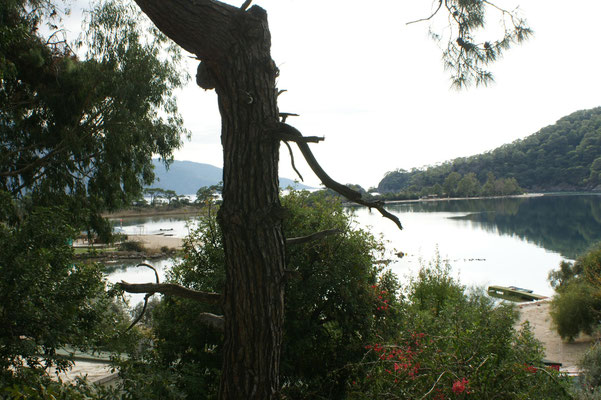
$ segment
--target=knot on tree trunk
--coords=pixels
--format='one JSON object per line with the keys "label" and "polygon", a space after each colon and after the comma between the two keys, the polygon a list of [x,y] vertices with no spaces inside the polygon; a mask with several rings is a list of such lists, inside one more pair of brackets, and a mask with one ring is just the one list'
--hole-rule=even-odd
{"label": "knot on tree trunk", "polygon": [[216,85],[216,81],[214,76],[210,69],[206,63],[200,62],[197,69],[196,80],[197,85],[203,89],[208,90],[215,89]]}

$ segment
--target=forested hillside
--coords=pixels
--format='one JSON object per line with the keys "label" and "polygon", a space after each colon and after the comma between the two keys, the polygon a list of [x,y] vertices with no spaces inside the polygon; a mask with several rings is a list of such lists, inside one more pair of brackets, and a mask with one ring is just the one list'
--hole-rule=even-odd
{"label": "forested hillside", "polygon": [[398,170],[387,173],[378,186],[378,190],[382,193],[405,191],[419,192],[427,188],[434,188],[437,184],[446,194],[445,187],[450,189],[452,181],[474,174],[480,184],[485,185],[491,173],[498,178],[515,179],[522,188],[533,191],[582,190],[599,190],[601,186],[601,106],[593,109],[578,111],[562,118],[553,125],[544,128],[535,134],[485,153],[465,158],[459,158],[446,162],[441,165],[408,171]]}

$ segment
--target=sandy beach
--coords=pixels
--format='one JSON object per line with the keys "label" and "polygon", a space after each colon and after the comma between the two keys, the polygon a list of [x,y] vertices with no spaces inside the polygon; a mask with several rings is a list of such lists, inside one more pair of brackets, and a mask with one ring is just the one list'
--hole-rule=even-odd
{"label": "sandy beach", "polygon": [[526,303],[518,305],[520,315],[517,329],[524,321],[529,321],[530,325],[535,337],[544,344],[545,352],[545,356],[548,360],[562,363],[561,370],[570,373],[578,372],[578,362],[589,347],[595,342],[595,338],[587,335],[581,335],[571,343],[564,342],[552,327],[552,321],[549,313],[550,307],[550,299],[530,303]]}
{"label": "sandy beach", "polygon": [[142,243],[147,250],[159,250],[163,247],[167,247],[170,249],[182,249],[183,243],[183,238],[175,237],[171,236],[157,235],[133,235],[128,235],[128,240]]}

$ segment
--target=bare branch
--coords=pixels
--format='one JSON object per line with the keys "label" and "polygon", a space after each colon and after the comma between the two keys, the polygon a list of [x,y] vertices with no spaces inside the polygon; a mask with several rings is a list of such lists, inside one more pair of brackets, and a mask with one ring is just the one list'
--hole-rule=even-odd
{"label": "bare branch", "polygon": [[286,238],[286,245],[292,245],[306,243],[312,241],[318,240],[324,237],[336,234],[342,233],[341,229],[330,229],[311,234],[306,236],[293,238]]}
{"label": "bare branch", "polygon": [[[147,293],[144,298],[144,304],[142,309],[139,315],[138,316],[130,325],[125,331],[126,332],[130,330],[141,320],[144,315],[147,308],[149,298],[155,293]],[[147,267],[153,270],[155,274],[156,284],[160,284],[159,276],[157,271],[152,265],[145,263],[141,263],[136,266],[136,267],[143,266]]]}
{"label": "bare branch", "polygon": [[[292,113],[280,112],[279,115],[281,118],[281,122],[286,122],[287,117],[292,116],[299,116],[299,114]],[[280,91],[279,93],[278,91],[278,95],[282,92],[284,91]]]}
{"label": "bare branch", "polygon": [[[306,137],[302,135],[300,131],[284,122],[279,122],[273,130],[274,133],[280,140],[298,142],[310,142],[317,143],[326,139],[324,137],[310,136]],[[293,114],[286,114],[289,115],[295,115]],[[283,117],[283,121],[286,119]]]}
{"label": "bare branch", "polygon": [[154,283],[149,283],[133,284],[122,281],[118,284],[123,290],[129,293],[159,293],[197,300],[197,301],[214,304],[219,304],[221,300],[221,295],[216,293],[204,292],[198,291],[184,287],[180,285],[171,283],[164,283],[160,284]]}
{"label": "bare branch", "polygon": [[438,383],[442,377],[448,371],[443,371],[439,376],[438,378],[433,385],[429,391],[425,394],[419,399],[421,400],[425,399],[435,388]]}
{"label": "bare branch", "polygon": [[[302,140],[295,140],[309,166],[325,186],[333,190],[342,195],[351,201],[364,206],[377,209],[381,214],[383,216],[391,220],[402,230],[402,225],[397,217],[384,209],[384,205],[381,201],[374,202],[363,199],[360,193],[347,187],[332,179],[322,168],[313,155],[307,143]],[[302,134],[296,129],[284,123],[279,123],[278,127],[283,129],[285,133],[289,133],[301,138],[302,138]]]}
{"label": "bare branch", "polygon": [[305,136],[300,137],[286,133],[278,133],[279,140],[297,142],[310,143],[308,142],[317,143],[326,139],[324,138],[326,137],[311,136],[303,137]]}
{"label": "bare branch", "polygon": [[162,32],[187,51],[195,55],[203,61],[220,59],[231,47],[236,41],[233,26],[238,23],[241,17],[240,8],[219,1],[207,0],[172,0],[168,1],[160,0],[135,0],[144,13],[149,17]]}
{"label": "bare branch", "polygon": [[293,152],[291,147],[287,141],[284,141],[284,143],[287,147],[289,151],[290,158],[292,167],[297,174],[299,176],[300,180],[304,182],[304,180],[301,174],[297,169],[295,165]]}
{"label": "bare branch", "polygon": [[130,330],[140,321],[144,314],[147,308],[148,300],[154,293],[147,293],[144,298],[144,303],[143,308],[139,315],[138,316],[130,325],[125,331],[126,333]]}
{"label": "bare branch", "polygon": [[244,11],[249,7],[252,2],[252,0],[247,0],[241,5],[240,9]]}
{"label": "bare branch", "polygon": [[155,274],[156,283],[158,284],[160,283],[159,276],[157,271],[152,265],[145,263],[139,263],[136,267],[144,266],[149,268],[153,270]]}
{"label": "bare branch", "polygon": [[201,313],[199,317],[200,321],[203,323],[220,331],[224,331],[224,318],[223,316],[219,316],[211,313]]}
{"label": "bare branch", "polygon": [[439,3],[437,8],[429,17],[420,19],[413,21],[407,22],[406,25],[408,25],[420,22],[427,21],[431,19],[438,13],[442,6],[443,2],[443,0],[439,0]]}

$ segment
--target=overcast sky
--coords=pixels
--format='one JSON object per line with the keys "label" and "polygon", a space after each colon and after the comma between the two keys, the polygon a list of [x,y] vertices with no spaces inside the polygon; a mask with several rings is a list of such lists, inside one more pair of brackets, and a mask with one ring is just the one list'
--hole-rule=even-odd
{"label": "overcast sky", "polygon": [[[597,0],[500,0],[496,3],[510,10],[518,6],[536,35],[529,41],[508,51],[491,69],[496,80],[491,86],[458,91],[450,88],[449,74],[443,68],[440,48],[428,36],[429,22],[405,25],[410,21],[428,16],[434,6],[430,0],[381,0],[369,2],[350,0],[256,0],[252,3],[267,9],[272,37],[272,57],[280,69],[278,88],[288,90],[278,98],[280,111],[301,114],[287,121],[306,135],[326,136],[325,142],[311,145],[315,156],[332,178],[344,183],[358,183],[366,188],[377,185],[387,171],[399,168],[409,169],[442,162],[456,157],[474,155],[527,136],[577,110],[600,106],[601,82],[601,2]],[[222,166],[219,117],[215,93],[198,88],[192,79],[188,87],[179,94],[179,105],[186,125],[193,137],[175,154],[175,158]],[[316,186],[320,184],[296,150],[296,164],[308,184]],[[290,167],[287,148],[281,147],[280,175],[293,179],[297,176]],[[495,25],[499,16],[491,15],[487,23]],[[189,73],[195,76],[196,64],[191,62]]]}

